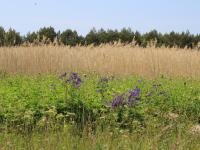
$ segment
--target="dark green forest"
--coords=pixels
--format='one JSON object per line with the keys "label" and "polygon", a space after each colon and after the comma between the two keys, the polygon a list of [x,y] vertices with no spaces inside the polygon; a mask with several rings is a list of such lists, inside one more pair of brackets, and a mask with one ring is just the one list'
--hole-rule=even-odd
{"label": "dark green forest", "polygon": [[62,32],[60,31],[56,31],[53,27],[45,27],[41,28],[37,31],[28,33],[24,36],[20,35],[16,30],[11,28],[7,31],[2,27],[0,27],[0,47],[7,46],[16,46],[34,44],[34,45],[45,44],[47,45],[56,42],[56,44],[61,45],[75,46],[78,45],[85,46],[93,44],[95,46],[102,44],[113,44],[120,41],[123,44],[128,44],[133,43],[138,46],[146,48],[148,44],[153,42],[155,47],[159,47],[163,46],[171,48],[173,47],[184,48],[192,48],[199,47],[200,39],[200,34],[195,34],[197,35],[192,34],[188,31],[182,32],[178,32],[172,31],[169,33],[161,33],[156,30],[153,30],[149,32],[141,34],[139,31],[134,31],[129,28],[124,28],[120,30],[110,30],[112,29],[105,30],[103,29],[97,30],[94,28],[88,33],[84,36],[80,35],[77,31],[75,31],[68,29]]}

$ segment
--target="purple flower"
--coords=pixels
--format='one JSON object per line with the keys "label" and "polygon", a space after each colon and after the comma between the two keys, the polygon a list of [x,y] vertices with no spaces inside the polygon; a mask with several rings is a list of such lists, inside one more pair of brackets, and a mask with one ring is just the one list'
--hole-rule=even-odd
{"label": "purple flower", "polygon": [[75,87],[80,87],[80,86],[82,82],[81,78],[79,77],[77,73],[72,73],[70,77],[68,77],[70,78],[66,80],[66,83],[70,83],[68,82],[73,83],[71,84]]}
{"label": "purple flower", "polygon": [[72,72],[71,77],[74,79],[78,78],[78,74],[77,73],[73,73]]}
{"label": "purple flower", "polygon": [[140,89],[136,87],[133,91],[130,91],[129,99],[130,98],[135,97],[139,97],[140,95]]}
{"label": "purple flower", "polygon": [[116,108],[123,104],[123,95],[119,95],[121,96],[118,96],[113,100],[111,106],[113,107],[111,108]]}
{"label": "purple flower", "polygon": [[[134,90],[130,91],[128,95],[126,94],[128,93],[124,93],[120,95],[113,99],[111,103],[109,103],[109,107],[111,105],[112,108],[117,108],[121,106],[124,107],[126,105],[130,107],[134,105],[132,104],[135,104],[141,99],[140,94],[141,96],[140,91],[140,89],[136,87]],[[124,96],[128,96],[127,100],[126,101]]]}
{"label": "purple flower", "polygon": [[128,97],[128,104],[130,105],[135,102],[139,100],[140,100],[140,89],[136,87],[133,91],[130,91],[130,95]]}

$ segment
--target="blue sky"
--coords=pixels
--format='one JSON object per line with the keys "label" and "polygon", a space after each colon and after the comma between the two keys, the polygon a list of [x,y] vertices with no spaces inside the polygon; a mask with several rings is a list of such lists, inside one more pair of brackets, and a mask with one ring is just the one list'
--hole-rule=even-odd
{"label": "blue sky", "polygon": [[161,32],[168,32],[172,30],[179,32],[188,30],[192,33],[200,33],[200,0],[0,0],[1,4],[0,11],[0,26],[3,26],[6,30],[11,27],[24,34],[30,31],[34,31],[44,26],[53,26],[57,30],[63,30],[68,28],[77,30],[81,34],[85,35],[92,27],[108,29],[108,28],[115,29],[120,29],[124,27],[129,27],[134,30],[138,30],[141,32],[146,32],[155,29]]}

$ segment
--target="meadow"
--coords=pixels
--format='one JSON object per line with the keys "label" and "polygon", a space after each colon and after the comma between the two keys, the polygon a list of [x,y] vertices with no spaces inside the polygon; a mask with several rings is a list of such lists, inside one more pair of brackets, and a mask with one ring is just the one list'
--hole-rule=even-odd
{"label": "meadow", "polygon": [[99,150],[134,149],[185,149],[198,150],[200,146],[200,76],[200,51],[188,49],[166,48],[141,48],[129,45],[125,46],[119,45],[103,45],[99,47],[76,47],[72,48],[63,46],[57,47],[52,46],[32,47],[22,47],[0,48],[0,95],[0,149],[66,149],[95,149]]}

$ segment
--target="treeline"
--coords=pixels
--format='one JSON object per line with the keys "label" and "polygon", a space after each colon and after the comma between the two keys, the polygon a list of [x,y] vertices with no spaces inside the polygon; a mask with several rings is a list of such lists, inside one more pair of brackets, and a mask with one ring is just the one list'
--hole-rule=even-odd
{"label": "treeline", "polygon": [[128,44],[133,43],[131,44],[137,45],[141,47],[146,47],[151,44],[154,44],[154,46],[159,47],[163,46],[171,48],[173,47],[184,48],[190,48],[199,47],[200,41],[200,34],[194,35],[189,32],[190,31],[179,33],[172,31],[173,32],[163,34],[155,30],[142,34],[137,31],[133,31],[129,28],[124,28],[120,31],[116,30],[107,30],[101,29],[99,30],[93,29],[85,36],[80,36],[77,32],[70,29],[66,30],[62,32],[58,31],[57,33],[53,27],[44,27],[39,29],[39,31],[30,33],[22,37],[18,31],[17,33],[14,29],[10,29],[6,32],[3,27],[0,27],[0,46],[10,46],[31,45],[50,44],[63,45],[74,46],[78,45],[85,46],[93,44],[95,46],[102,44],[113,44],[120,41],[123,44]]}

